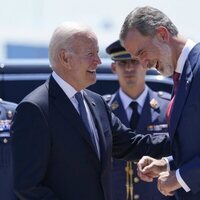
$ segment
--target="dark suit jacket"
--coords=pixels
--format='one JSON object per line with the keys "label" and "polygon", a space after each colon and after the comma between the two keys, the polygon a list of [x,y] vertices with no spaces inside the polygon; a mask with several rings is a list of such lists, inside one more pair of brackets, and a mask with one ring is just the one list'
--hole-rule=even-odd
{"label": "dark suit jacket", "polygon": [[[48,81],[30,94],[19,104],[12,126],[13,142],[14,180],[15,192],[19,199],[36,200],[77,200],[81,199],[88,200],[111,200],[111,155],[113,150],[113,156],[118,158],[133,159],[137,159],[144,154],[149,154],[153,156],[157,156],[165,151],[169,144],[165,134],[159,137],[137,136],[123,125],[119,120],[111,111],[102,97],[88,90],[85,91],[85,97],[95,121],[99,136],[101,160],[99,160],[94,150],[88,133],[78,113],[66,95],[52,77]],[[156,151],[159,147],[160,152]]]}
{"label": "dark suit jacket", "polygon": [[192,50],[189,55],[184,67],[175,100],[171,111],[170,128],[169,132],[170,134],[174,161],[173,166],[171,163],[171,167],[180,168],[180,174],[186,184],[190,187],[191,191],[187,193],[182,189],[178,190],[177,194],[178,199],[191,200],[200,200],[200,44],[197,44]]}
{"label": "dark suit jacket", "polygon": [[[144,104],[136,130],[136,133],[141,134],[160,134],[164,133],[168,134],[168,127],[165,116],[170,97],[170,94],[162,92],[155,92],[148,88],[148,92]],[[159,192],[157,188],[157,179],[152,183],[147,183],[139,180],[137,176],[137,166],[138,165],[134,164],[133,182],[133,186],[134,196],[138,196],[140,200],[141,199],[147,200],[175,199],[175,197],[166,197]],[[126,161],[113,159],[112,182],[113,200],[126,200],[126,174],[125,169],[126,165]],[[130,124],[125,111],[118,90],[113,96],[109,103],[115,115],[129,128]],[[153,106],[156,104],[151,104],[152,101],[157,102],[157,106]],[[157,150],[159,153],[159,148]]]}

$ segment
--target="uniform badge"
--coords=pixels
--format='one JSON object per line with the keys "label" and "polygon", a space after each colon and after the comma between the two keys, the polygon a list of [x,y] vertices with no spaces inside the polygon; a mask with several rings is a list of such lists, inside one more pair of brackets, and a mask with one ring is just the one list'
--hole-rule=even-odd
{"label": "uniform badge", "polygon": [[159,105],[157,100],[153,98],[150,102],[150,106],[154,109],[160,108],[159,107]]}
{"label": "uniform badge", "polygon": [[[3,138],[3,143],[7,143],[8,141],[9,140],[5,138],[10,137],[10,131],[9,133],[10,129],[10,126],[11,120],[0,120],[0,138]],[[2,142],[2,139],[1,140]]]}
{"label": "uniform badge", "polygon": [[111,109],[114,110],[118,108],[119,106],[118,102],[116,101],[111,104]]}
{"label": "uniform badge", "polygon": [[147,126],[147,131],[152,131],[156,132],[160,131],[164,132],[168,132],[168,124],[159,124],[153,125],[154,124]]}

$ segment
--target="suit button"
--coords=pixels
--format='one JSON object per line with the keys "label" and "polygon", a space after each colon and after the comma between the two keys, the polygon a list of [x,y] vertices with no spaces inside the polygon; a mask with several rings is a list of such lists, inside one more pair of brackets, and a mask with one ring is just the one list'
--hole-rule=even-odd
{"label": "suit button", "polygon": [[139,178],[138,177],[134,177],[134,183],[138,183],[139,182]]}
{"label": "suit button", "polygon": [[134,197],[135,200],[137,200],[141,197],[137,194],[135,194]]}
{"label": "suit button", "polygon": [[3,140],[3,144],[4,142],[6,144],[8,141],[7,137],[6,139],[5,137]]}

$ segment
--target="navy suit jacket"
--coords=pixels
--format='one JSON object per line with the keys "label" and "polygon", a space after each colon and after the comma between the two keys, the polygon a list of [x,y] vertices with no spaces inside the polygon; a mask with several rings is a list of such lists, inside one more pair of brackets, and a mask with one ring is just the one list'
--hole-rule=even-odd
{"label": "navy suit jacket", "polygon": [[[99,160],[93,147],[92,142],[86,129],[78,113],[69,99],[51,76],[49,80],[30,94],[19,104],[14,118],[12,127],[13,139],[14,182],[15,192],[19,199],[38,200],[76,200],[80,199],[89,200],[111,200],[111,155],[113,151],[113,157],[129,159],[138,159],[144,154],[148,154],[154,156],[158,156],[165,151],[169,144],[166,135],[156,137],[137,135],[129,129],[127,129],[111,111],[106,103],[100,95],[87,90],[85,90],[85,97],[93,116],[99,137],[101,159]],[[160,153],[155,149],[160,148]]]}
{"label": "navy suit jacket", "polygon": [[178,199],[189,200],[200,200],[200,44],[197,44],[192,50],[189,55],[184,67],[181,77],[178,90],[176,96],[171,113],[170,124],[169,131],[171,139],[171,143],[174,161],[171,165],[172,168],[175,167],[175,169],[180,168],[180,175],[191,190],[191,191],[187,193],[182,189],[178,190],[176,196],[177,194]]}
{"label": "navy suit jacket", "polygon": [[[170,94],[162,92],[155,92],[148,88],[148,92],[142,109],[142,113],[140,114],[140,118],[136,129],[136,133],[141,134],[160,134],[164,133],[168,134],[168,126],[166,120],[166,110],[169,103]],[[133,177],[133,184],[134,197],[138,196],[140,200],[141,199],[158,200],[165,199],[176,199],[173,197],[166,197],[159,192],[157,188],[157,179],[152,183],[147,183],[139,180],[137,176],[137,165],[132,166],[134,170]],[[113,159],[112,182],[113,200],[122,200],[126,199],[126,174],[125,169],[126,165],[126,161],[119,160]],[[118,90],[112,97],[109,104],[113,111],[116,116],[129,128],[130,124],[125,111]],[[153,106],[156,105],[149,103],[154,101],[153,100],[157,102],[157,106]],[[159,152],[160,150],[158,147],[157,151]]]}

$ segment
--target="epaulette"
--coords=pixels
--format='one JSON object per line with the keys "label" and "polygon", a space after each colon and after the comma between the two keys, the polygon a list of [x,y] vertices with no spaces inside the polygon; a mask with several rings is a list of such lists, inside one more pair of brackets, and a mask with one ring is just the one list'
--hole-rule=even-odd
{"label": "epaulette", "polygon": [[159,97],[166,100],[171,100],[171,94],[167,92],[161,91],[159,91],[157,92],[158,96]]}
{"label": "epaulette", "polygon": [[111,94],[107,94],[102,96],[103,98],[107,103],[110,102],[110,101],[112,97],[112,95]]}

